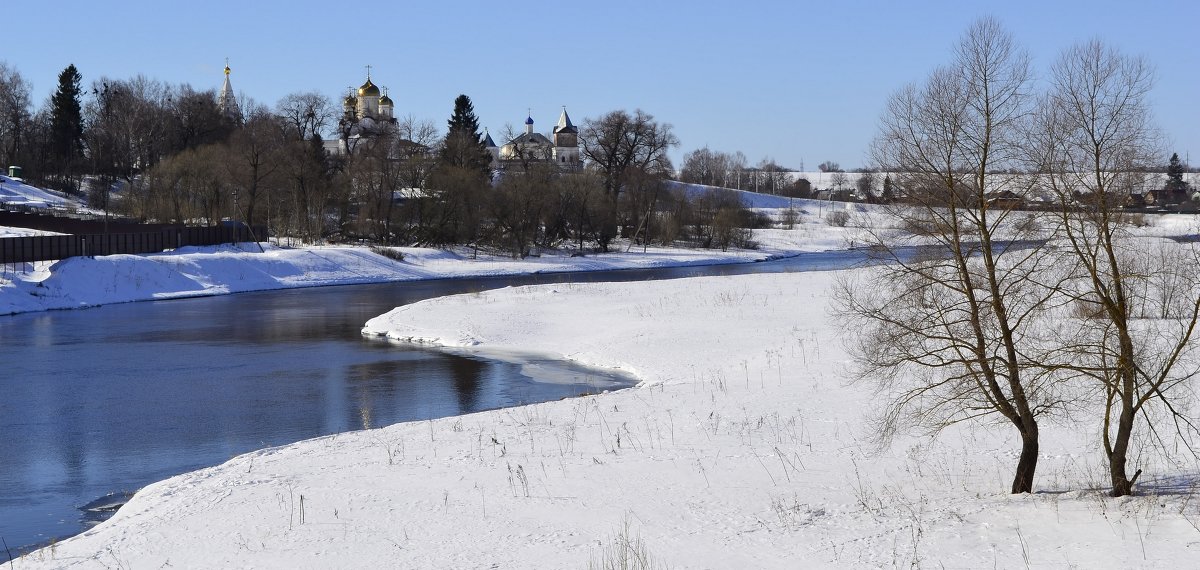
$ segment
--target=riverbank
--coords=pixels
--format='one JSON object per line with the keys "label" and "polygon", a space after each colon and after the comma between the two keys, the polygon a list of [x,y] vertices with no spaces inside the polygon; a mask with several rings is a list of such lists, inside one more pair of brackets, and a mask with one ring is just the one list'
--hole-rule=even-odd
{"label": "riverbank", "polygon": [[[858,230],[828,227],[816,210],[801,214],[799,223],[791,230],[756,230],[757,249],[728,251],[659,247],[629,247],[628,243],[615,243],[611,253],[575,254],[574,250],[548,251],[536,257],[520,259],[482,253],[463,248],[450,250],[405,247],[389,248],[404,257],[401,261],[375,253],[371,248],[350,246],[313,246],[286,248],[252,243],[209,247],[190,247],[160,254],[68,258],[54,262],[2,266],[0,273],[0,315],[63,309],[76,309],[116,303],[214,295],[289,288],[465,277],[740,263],[790,256],[803,252],[843,249]],[[0,227],[0,235],[20,235],[30,231]]]}
{"label": "riverbank", "polygon": [[[1142,496],[1112,500],[1104,495],[1096,435],[1050,423],[1042,427],[1042,457],[1033,496],[1006,494],[1017,449],[1005,428],[962,423],[933,440],[903,436],[881,453],[868,444],[873,393],[845,383],[847,356],[827,311],[829,288],[838,272],[613,283],[541,285],[450,296],[409,305],[368,322],[365,334],[486,354],[531,352],[629,372],[643,381],[638,387],[613,393],[330,436],[239,456],[220,466],[185,474],[146,487],[108,523],[16,561],[13,568],[110,567],[249,567],[582,568],[628,546],[665,568],[896,567],[1187,567],[1200,541],[1200,512],[1192,499],[1200,464],[1186,457],[1163,458],[1148,450],[1139,455]],[[465,267],[462,256],[429,251],[426,263]],[[827,237],[840,229],[813,226],[800,230]]]}
{"label": "riverbank", "polygon": [[908,567],[1183,567],[1194,558],[1200,517],[1190,491],[1200,464],[1173,467],[1150,453],[1140,460],[1152,468],[1142,496],[1110,500],[1094,478],[1099,458],[1091,435],[1054,425],[1044,426],[1036,494],[1016,497],[1005,493],[1017,450],[1007,430],[972,424],[954,426],[936,440],[902,437],[881,453],[868,445],[871,391],[845,384],[847,356],[829,315],[827,292],[838,271],[621,283],[539,285],[439,298],[402,307],[367,323],[364,334],[471,351],[533,351],[637,374],[643,384],[619,392],[331,436],[239,456],[224,464],[169,479],[144,489],[108,523],[16,561],[14,568],[225,567],[583,568],[627,547],[666,568]]}

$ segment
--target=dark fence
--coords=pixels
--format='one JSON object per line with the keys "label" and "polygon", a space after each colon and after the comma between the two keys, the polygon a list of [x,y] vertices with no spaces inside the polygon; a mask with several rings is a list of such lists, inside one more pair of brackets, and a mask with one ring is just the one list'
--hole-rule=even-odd
{"label": "dark fence", "polygon": [[111,218],[106,222],[102,216],[75,214],[59,211],[47,211],[43,209],[15,208],[10,205],[5,205],[0,208],[0,226],[27,228],[66,234],[136,233],[181,227],[181,224],[144,224],[132,219],[122,218]]}
{"label": "dark fence", "polygon": [[[35,236],[0,238],[0,264],[56,260],[79,256],[154,253],[187,246],[204,246],[268,239],[266,227],[256,226],[252,231],[245,226],[224,225],[209,227],[194,227],[172,226],[149,231],[129,231],[118,233],[97,233],[51,236]],[[140,225],[134,227],[143,228],[148,226]]]}

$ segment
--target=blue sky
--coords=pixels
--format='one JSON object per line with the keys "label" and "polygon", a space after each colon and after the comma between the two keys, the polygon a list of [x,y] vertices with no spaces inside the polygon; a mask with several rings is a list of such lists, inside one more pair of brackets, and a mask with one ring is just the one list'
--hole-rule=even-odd
{"label": "blue sky", "polygon": [[370,63],[374,82],[389,89],[398,114],[433,120],[443,129],[458,93],[470,95],[482,124],[498,135],[508,123],[519,129],[529,108],[540,132],[551,128],[564,104],[576,122],[613,110],[641,108],[673,126],[682,144],[673,158],[699,147],[744,152],[752,164],[767,156],[788,167],[812,169],[829,159],[849,168],[862,166],[887,95],[949,60],[951,45],[976,18],[995,15],[1031,53],[1043,74],[1062,48],[1097,37],[1127,53],[1145,55],[1159,71],[1153,98],[1155,115],[1173,150],[1200,164],[1200,4],[1192,0],[1128,2],[1058,0],[991,2],[947,1],[706,2],[607,1],[543,2],[460,1],[270,2],[61,1],[54,3],[10,2],[4,7],[0,57],[34,85],[34,104],[41,105],[53,91],[59,71],[74,62],[88,84],[103,76],[126,79],[139,73],[171,84],[187,83],[198,89],[219,88],[226,56],[230,59],[235,90],[270,106],[288,93],[316,90],[340,101],[347,87],[360,85]]}

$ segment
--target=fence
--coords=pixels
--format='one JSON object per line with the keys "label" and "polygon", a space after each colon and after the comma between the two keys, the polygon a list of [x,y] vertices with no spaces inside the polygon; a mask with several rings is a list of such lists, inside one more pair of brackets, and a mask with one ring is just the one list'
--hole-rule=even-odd
{"label": "fence", "polygon": [[154,253],[187,246],[205,246],[268,239],[266,227],[257,226],[253,228],[253,233],[245,226],[226,225],[209,227],[186,227],[180,226],[166,227],[151,231],[112,233],[97,233],[49,236],[33,236],[0,238],[0,264],[56,260],[79,256]]}
{"label": "fence", "polygon": [[182,227],[178,224],[144,224],[132,219],[113,217],[105,221],[104,216],[77,214],[72,214],[62,211],[23,207],[0,203],[0,226],[27,228],[66,234],[135,233]]}

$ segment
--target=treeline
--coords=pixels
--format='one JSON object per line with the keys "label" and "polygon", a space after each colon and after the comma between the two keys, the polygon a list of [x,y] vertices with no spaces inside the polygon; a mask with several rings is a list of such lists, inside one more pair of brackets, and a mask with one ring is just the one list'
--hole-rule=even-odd
{"label": "treeline", "polygon": [[[678,144],[669,124],[660,123],[647,113],[616,111],[583,122],[580,139],[581,152],[590,167],[580,169],[560,167],[550,160],[521,160],[510,162],[506,170],[493,172],[488,165],[491,159],[482,142],[470,99],[460,95],[437,152],[421,153],[409,137],[387,132],[371,141],[372,147],[351,155],[350,186],[364,192],[355,203],[363,205],[350,228],[355,237],[383,243],[407,243],[437,246],[468,244],[503,251],[514,256],[527,256],[537,248],[608,249],[617,237],[629,239],[631,244],[686,244],[720,248],[752,246],[747,227],[756,221],[736,196],[714,192],[692,198],[669,184],[672,168],[666,152]],[[388,200],[396,191],[406,195],[403,201]],[[396,175],[391,168],[400,169],[411,176]]]}
{"label": "treeline", "polygon": [[740,150],[730,153],[712,150],[706,147],[689,152],[684,155],[678,178],[683,182],[788,196],[801,197],[798,193],[808,191],[806,185],[797,186],[788,169],[776,163],[773,159],[764,158],[755,166],[750,166],[746,157]]}
{"label": "treeline", "polygon": [[[98,79],[85,88],[79,71],[72,65],[61,72],[55,94],[37,111],[32,110],[29,85],[17,71],[0,62],[0,162],[24,167],[24,177],[33,183],[86,197],[90,206],[150,221],[212,225],[227,219],[268,226],[272,235],[318,240],[442,246],[460,244],[499,249],[518,256],[562,245],[607,250],[617,237],[643,244],[689,243],[705,247],[751,246],[746,226],[758,223],[733,196],[688,196],[668,186],[674,170],[666,152],[679,144],[670,126],[641,111],[614,111],[583,123],[579,141],[586,168],[562,169],[545,159],[512,161],[501,169],[484,146],[469,97],[457,98],[444,136],[432,122],[408,117],[365,125],[316,92],[289,94],[271,108],[244,98],[233,108],[222,108],[214,90],[198,91],[187,85],[174,86],[140,76],[128,80]],[[340,152],[328,152],[325,136],[331,135]]]}

